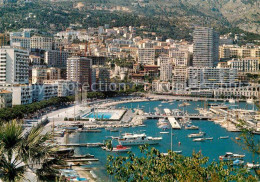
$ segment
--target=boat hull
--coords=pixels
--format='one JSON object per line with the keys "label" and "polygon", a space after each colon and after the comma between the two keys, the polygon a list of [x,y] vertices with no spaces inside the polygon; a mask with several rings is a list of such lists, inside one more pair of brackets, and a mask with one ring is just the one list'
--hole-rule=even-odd
{"label": "boat hull", "polygon": [[150,140],[148,141],[119,141],[120,145],[124,146],[139,145],[146,145],[144,144],[154,145],[159,144],[159,141],[161,140]]}

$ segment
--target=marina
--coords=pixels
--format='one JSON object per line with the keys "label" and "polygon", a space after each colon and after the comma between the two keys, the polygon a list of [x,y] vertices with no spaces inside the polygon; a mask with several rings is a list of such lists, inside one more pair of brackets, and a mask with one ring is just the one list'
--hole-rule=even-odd
{"label": "marina", "polygon": [[[148,143],[165,154],[172,146],[172,150],[187,156],[191,155],[193,150],[197,152],[201,151],[203,155],[207,156],[212,160],[218,160],[221,155],[225,152],[231,152],[245,155],[242,161],[251,162],[255,160],[252,154],[244,150],[232,140],[239,138],[239,133],[235,132],[231,132],[214,120],[215,114],[208,108],[206,113],[204,109],[205,103],[202,101],[189,101],[189,105],[179,108],[182,101],[170,101],[164,102],[156,100],[150,101],[146,99],[136,99],[134,103],[130,99],[127,101],[108,101],[87,107],[79,106],[76,107],[76,114],[85,115],[88,113],[96,113],[91,107],[100,113],[102,117],[84,118],[75,122],[63,121],[62,118],[55,120],[57,141],[59,146],[64,147],[73,147],[76,155],[83,155],[87,153],[95,154],[95,159],[68,159],[71,161],[87,162],[87,167],[92,169],[96,176],[98,181],[103,181],[108,179],[105,168],[107,155],[126,155],[127,151],[131,151],[138,155],[140,154],[138,146]],[[103,107],[111,108],[111,111],[116,110],[120,110],[124,111],[122,115],[115,120],[105,119],[107,116],[101,113]],[[107,139],[112,140],[113,151],[106,149],[105,142]],[[253,105],[247,106],[246,102],[240,102],[238,108],[247,108],[253,110]],[[215,107],[224,103],[213,102]],[[46,127],[53,127],[51,121]],[[224,104],[230,108],[229,102]],[[63,132],[68,133],[72,133],[63,135]],[[70,114],[73,116],[73,109]],[[157,106],[162,105],[161,109]],[[64,129],[63,125],[67,126]],[[214,152],[211,151],[214,147]],[[100,108],[97,108],[98,104]],[[200,108],[198,111],[196,108]]]}

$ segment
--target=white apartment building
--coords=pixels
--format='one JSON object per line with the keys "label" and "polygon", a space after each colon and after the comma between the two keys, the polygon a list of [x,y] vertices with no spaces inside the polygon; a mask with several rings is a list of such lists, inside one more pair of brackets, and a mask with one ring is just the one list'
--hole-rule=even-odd
{"label": "white apartment building", "polygon": [[166,55],[162,55],[164,56],[159,56],[157,60],[157,66],[161,66],[162,64],[166,64],[171,63],[171,62],[170,58]]}
{"label": "white apartment building", "polygon": [[53,97],[58,97],[58,85],[54,84],[33,84],[31,85],[32,87],[32,101],[35,102],[41,101],[43,100],[47,100]]}
{"label": "white apartment building", "polygon": [[175,89],[179,90],[180,89],[185,89],[187,86],[187,67],[185,66],[178,66],[174,67],[174,68],[172,80],[173,85]]}
{"label": "white apartment building", "polygon": [[41,57],[39,56],[31,55],[29,56],[30,62],[30,64],[35,65],[40,65],[41,63]]}
{"label": "white apartment building", "polygon": [[30,45],[31,49],[39,49],[49,51],[47,50],[52,50],[53,48],[53,39],[52,37],[36,36],[32,36],[31,39]]}
{"label": "white apartment building", "polygon": [[12,85],[14,86],[10,86],[3,88],[13,93],[12,96],[12,105],[21,105],[28,104],[32,103],[32,87],[29,85]]}
{"label": "white apartment building", "polygon": [[189,67],[188,70],[188,84],[189,88],[193,89],[210,88],[229,87],[234,86],[238,83],[237,76],[237,71],[236,69],[222,68],[205,68],[193,67]]}
{"label": "white apartment building", "polygon": [[69,53],[65,51],[51,50],[47,51],[46,50],[44,57],[44,61],[48,66],[57,67],[66,67],[68,56],[69,58]]}
{"label": "white apartment building", "polygon": [[258,73],[259,71],[259,62],[258,58],[242,58],[240,59],[233,59],[227,62],[227,65],[229,65],[229,67],[233,69],[237,69],[239,71],[237,72],[244,73]]}
{"label": "white apartment building", "polygon": [[230,98],[231,96],[234,97],[238,97],[255,98],[259,98],[260,89],[260,85],[255,85],[257,86],[248,86],[240,87],[228,88],[224,88],[214,89],[214,96],[218,98],[219,97],[223,97]]}
{"label": "white apartment building", "polygon": [[2,47],[4,48],[0,48],[0,84],[28,84],[29,82],[29,52],[26,50],[16,48],[6,47]]}
{"label": "white apartment building", "polygon": [[10,37],[10,44],[12,47],[16,47],[23,48],[29,50],[30,50],[30,38],[26,37]]}
{"label": "white apartment building", "polygon": [[42,84],[44,80],[48,79],[47,78],[47,71],[46,67],[42,66],[38,67],[33,67],[32,70],[32,84]]}
{"label": "white apartment building", "polygon": [[46,80],[45,79],[44,84],[53,84],[58,86],[57,92],[57,96],[60,97],[64,97],[68,96],[75,95],[76,82],[68,80]]}
{"label": "white apartment building", "polygon": [[260,58],[260,48],[258,47],[240,47],[236,45],[224,45],[219,47],[219,54],[220,58],[235,58],[233,57],[240,58],[245,58],[249,57]]}
{"label": "white apartment building", "polygon": [[173,71],[172,67],[173,68],[171,63],[163,63],[162,65],[161,63],[160,70],[160,80],[165,81],[170,81],[172,78],[172,69]]}
{"label": "white apartment building", "polygon": [[188,50],[184,50],[177,48],[173,48],[175,49],[170,49],[169,52],[169,57],[172,58],[173,64],[176,66],[190,66],[190,54]]}
{"label": "white apartment building", "polygon": [[5,90],[0,90],[0,108],[12,107],[12,92]]}
{"label": "white apartment building", "polygon": [[155,49],[151,48],[139,48],[138,51],[138,62],[139,64],[148,65],[154,65],[155,53]]}

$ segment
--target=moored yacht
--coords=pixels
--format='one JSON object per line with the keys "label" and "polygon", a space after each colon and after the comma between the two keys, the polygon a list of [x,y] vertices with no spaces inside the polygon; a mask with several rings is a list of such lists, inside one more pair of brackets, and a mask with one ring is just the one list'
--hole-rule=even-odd
{"label": "moored yacht", "polygon": [[226,154],[218,157],[220,158],[218,159],[225,161],[227,161],[239,159],[243,159],[245,156],[246,155],[234,154],[230,152],[226,152]]}
{"label": "moored yacht", "polygon": [[146,136],[146,134],[142,133],[144,134],[137,134],[125,135],[121,138],[118,140],[119,144],[123,146],[134,145],[139,145],[150,144],[148,145],[158,144],[162,139],[162,137],[154,137]]}
{"label": "moored yacht", "polygon": [[190,134],[187,136],[190,138],[200,138],[204,136],[206,134],[203,132],[198,132],[200,133],[196,133]]}

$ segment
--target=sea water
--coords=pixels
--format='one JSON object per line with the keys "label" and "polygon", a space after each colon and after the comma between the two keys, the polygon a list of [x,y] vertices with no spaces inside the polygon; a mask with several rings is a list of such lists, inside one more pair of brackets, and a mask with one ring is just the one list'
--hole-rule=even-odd
{"label": "sea water", "polygon": [[[227,152],[231,152],[239,154],[245,154],[245,163],[259,160],[259,156],[255,156],[251,153],[243,149],[240,145],[235,142],[235,137],[239,137],[239,133],[229,132],[225,129],[211,121],[201,120],[195,120],[191,122],[200,128],[199,130],[205,132],[207,137],[213,137],[212,141],[208,140],[204,142],[193,142],[192,139],[186,136],[191,133],[197,133],[198,130],[173,130],[172,142],[174,151],[182,151],[182,154],[189,157],[193,151],[197,152],[201,151],[203,155],[209,157],[209,161],[217,161],[219,156],[223,155]],[[123,128],[119,128],[120,132],[113,132],[103,129],[101,133],[76,133],[70,136],[70,143],[83,143],[102,142],[110,136],[118,136],[125,132],[130,133],[146,133],[147,136],[162,136],[163,138],[159,145],[154,145],[152,146],[164,153],[171,149],[171,131],[169,130],[169,134],[159,134],[162,130],[157,127],[157,120],[153,119],[144,121],[145,127]],[[155,112],[155,108],[157,107],[163,111],[164,108],[173,109],[179,109],[189,113],[199,113],[194,109],[204,107],[205,103],[200,101],[191,101],[189,106],[181,107],[177,106],[183,102],[181,101],[173,101],[172,104],[168,103],[163,103],[160,101],[149,101],[145,102],[139,102],[120,104],[115,107],[120,108],[139,108],[144,110],[144,112]],[[83,155],[89,153],[95,155],[95,157],[99,159],[99,162],[95,162],[85,167],[93,167],[95,172],[98,176],[100,181],[106,181],[110,178],[106,173],[106,159],[108,155],[112,155],[117,156],[117,153],[104,151],[100,148],[77,147],[75,150],[76,154],[80,154]],[[257,109],[252,105],[242,102],[241,102],[236,105],[225,103],[231,107],[246,109]],[[138,146],[131,146],[133,152],[138,155],[140,154]],[[229,136],[229,139],[219,139],[220,136]],[[112,142],[115,147],[118,144],[116,140]],[[214,103],[224,103],[222,102],[211,102]],[[260,136],[255,136],[259,140]],[[128,155],[122,153],[119,155]],[[178,145],[180,141],[181,145]]]}

